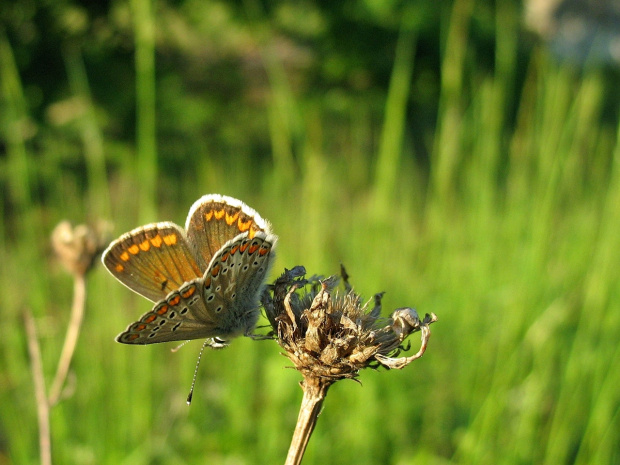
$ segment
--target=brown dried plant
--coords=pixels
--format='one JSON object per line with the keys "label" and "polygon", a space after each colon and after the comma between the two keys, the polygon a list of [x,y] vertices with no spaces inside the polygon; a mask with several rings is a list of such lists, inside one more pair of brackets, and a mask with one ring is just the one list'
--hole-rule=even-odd
{"label": "brown dried plant", "polygon": [[62,265],[74,276],[74,291],[71,315],[63,347],[54,379],[51,386],[48,398],[50,406],[56,404],[61,397],[79,334],[83,318],[86,293],[86,274],[93,266],[98,256],[103,250],[109,240],[110,225],[104,222],[99,222],[95,227],[81,224],[74,227],[67,221],[63,221],[54,228],[51,237],[52,248]]}
{"label": "brown dried plant", "polygon": [[74,277],[74,292],[70,319],[55,375],[48,394],[46,392],[41,353],[37,335],[35,320],[30,310],[26,310],[24,317],[34,385],[38,416],[39,430],[40,456],[42,465],[51,465],[51,436],[49,420],[50,407],[59,402],[63,396],[67,395],[66,381],[78,338],[83,318],[86,295],[86,275],[95,262],[96,258],[106,245],[110,228],[107,223],[101,223],[94,227],[83,225],[72,227],[68,221],[63,221],[56,226],[51,235],[52,248],[60,262]]}
{"label": "brown dried plant", "polygon": [[[414,309],[404,308],[396,309],[388,319],[380,317],[382,293],[376,294],[371,302],[363,303],[361,297],[351,289],[344,267],[341,272],[345,287],[344,294],[334,290],[339,278],[333,277],[322,280],[318,278],[302,279],[306,272],[302,266],[286,271],[265,293],[262,300],[267,315],[279,343],[294,366],[304,376],[301,385],[304,392],[297,424],[289,450],[286,465],[300,464],[329,387],[335,382],[342,379],[356,379],[363,368],[376,368],[382,366],[389,369],[401,369],[424,354],[430,335],[429,325],[438,320],[434,314],[427,314],[421,321]],[[409,349],[403,345],[408,335],[421,331],[421,347],[417,353],[408,357],[398,357],[401,351]]]}

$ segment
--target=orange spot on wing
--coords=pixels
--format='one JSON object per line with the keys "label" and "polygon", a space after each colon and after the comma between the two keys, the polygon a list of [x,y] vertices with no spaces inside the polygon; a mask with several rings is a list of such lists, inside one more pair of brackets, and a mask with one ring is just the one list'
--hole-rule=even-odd
{"label": "orange spot on wing", "polygon": [[194,294],[196,290],[195,286],[192,285],[182,294],[181,295],[184,299],[188,299],[190,297]]}
{"label": "orange spot on wing", "polygon": [[225,211],[226,210],[222,209],[218,211],[214,211],[213,213],[216,219],[216,220],[220,220],[224,217],[225,213]]}
{"label": "orange spot on wing", "polygon": [[[158,316],[154,313],[151,313],[145,317],[142,321],[144,323],[148,323],[146,324],[153,322],[157,317]],[[166,310],[167,312],[167,306],[165,306],[161,308],[163,308],[165,309],[164,314]],[[159,309],[156,311],[160,314],[161,309]]]}
{"label": "orange spot on wing", "polygon": [[139,248],[143,251],[148,251],[150,248],[150,244],[148,240],[146,240],[139,244]]}
{"label": "orange spot on wing", "polygon": [[233,215],[229,215],[227,212],[225,219],[225,220],[228,225],[233,225],[233,223],[235,223],[239,217],[240,212],[238,211]]}
{"label": "orange spot on wing", "polygon": [[124,261],[128,261],[130,258],[129,254],[125,251],[120,254],[120,259]]}
{"label": "orange spot on wing", "polygon": [[144,324],[136,324],[132,329],[132,330],[137,331],[144,331],[142,330],[146,329],[146,325]]}
{"label": "orange spot on wing", "polygon": [[204,216],[207,222],[211,221],[213,217],[213,210],[208,211],[210,212],[205,213],[205,215]]}
{"label": "orange spot on wing", "polygon": [[252,219],[248,219],[247,221],[243,222],[240,217],[238,223],[237,221],[237,226],[240,232],[244,232],[249,230],[251,227],[253,223]]}
{"label": "orange spot on wing", "polygon": [[168,304],[172,306],[175,306],[180,302],[181,298],[178,294],[168,300]]}
{"label": "orange spot on wing", "polygon": [[139,253],[139,248],[137,245],[133,244],[128,249],[129,252],[133,255],[135,255]]}
{"label": "orange spot on wing", "polygon": [[215,265],[217,266],[214,266],[211,272],[211,274],[214,278],[215,277],[219,274],[220,270],[220,265]]}
{"label": "orange spot on wing", "polygon": [[242,253],[247,249],[250,244],[250,242],[244,242],[239,248]]}
{"label": "orange spot on wing", "polygon": [[249,254],[253,254],[259,247],[259,245],[257,244],[252,244],[249,250]]}
{"label": "orange spot on wing", "polygon": [[229,258],[229,252],[227,252],[223,254],[221,258],[221,261],[224,262]]}
{"label": "orange spot on wing", "polygon": [[230,251],[230,254],[233,255],[239,250],[239,246],[238,245],[234,246]]}
{"label": "orange spot on wing", "polygon": [[120,272],[124,271],[124,266],[121,264],[117,264],[115,267],[115,271],[119,273],[122,273]]}
{"label": "orange spot on wing", "polygon": [[176,244],[178,238],[176,234],[169,234],[171,235],[164,236],[163,240],[166,245],[171,246]]}
{"label": "orange spot on wing", "polygon": [[150,238],[150,242],[153,246],[158,248],[161,247],[163,241],[160,235],[159,234],[157,235],[151,239]]}
{"label": "orange spot on wing", "polygon": [[259,251],[259,255],[263,256],[269,253],[270,249],[270,247],[269,247],[264,244],[263,244],[260,249]]}
{"label": "orange spot on wing", "polygon": [[140,334],[128,334],[123,337],[123,340],[128,341],[133,341],[141,336],[138,335]]}
{"label": "orange spot on wing", "polygon": [[207,277],[205,280],[204,284],[205,288],[208,288],[211,284],[211,277]]}

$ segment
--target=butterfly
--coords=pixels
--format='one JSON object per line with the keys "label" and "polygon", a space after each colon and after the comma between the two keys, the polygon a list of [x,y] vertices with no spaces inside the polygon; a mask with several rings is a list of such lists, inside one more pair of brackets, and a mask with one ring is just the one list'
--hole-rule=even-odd
{"label": "butterfly", "polygon": [[143,344],[213,338],[221,342],[242,334],[250,335],[259,317],[259,300],[269,271],[275,258],[274,248],[278,239],[271,231],[271,225],[254,210],[241,201],[231,197],[211,193],[196,201],[190,209],[184,229],[172,222],[163,222],[148,224],[124,234],[110,244],[103,254],[102,262],[113,276],[130,289],[155,303],[153,308],[116,337],[116,341],[128,344]]}

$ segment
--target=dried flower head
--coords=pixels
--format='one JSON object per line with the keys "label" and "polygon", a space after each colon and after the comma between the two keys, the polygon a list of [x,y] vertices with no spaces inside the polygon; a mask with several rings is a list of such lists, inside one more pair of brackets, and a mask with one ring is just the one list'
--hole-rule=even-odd
{"label": "dried flower head", "polygon": [[[273,296],[265,294],[263,301],[267,315],[282,347],[297,369],[305,375],[334,380],[357,377],[360,369],[382,365],[388,368],[400,369],[423,355],[430,334],[429,325],[437,320],[433,313],[420,320],[415,310],[408,308],[401,308],[394,311],[389,319],[380,317],[382,293],[376,294],[370,302],[363,303],[361,297],[352,290],[344,270],[342,274],[345,286],[345,293],[334,291],[339,279],[334,276],[321,281],[317,278],[303,279],[304,267],[297,267],[284,273],[273,285]],[[409,349],[402,345],[408,336],[417,331],[422,331],[422,347],[418,353],[410,357],[394,358],[403,350]],[[300,296],[298,292],[309,285],[311,289]]]}
{"label": "dried flower head", "polygon": [[[394,311],[389,319],[380,317],[382,293],[376,294],[371,302],[363,303],[359,295],[354,292],[348,282],[348,277],[344,268],[340,271],[346,288],[343,294],[334,290],[339,280],[335,277],[322,280],[315,277],[303,280],[305,269],[300,266],[286,272],[264,293],[262,302],[280,345],[303,376],[302,388],[304,393],[296,426],[285,465],[296,465],[300,464],[329,387],[339,379],[355,379],[362,368],[383,366],[389,368],[401,369],[424,354],[430,334],[429,325],[437,320],[433,313],[420,320],[415,310],[408,308],[401,308]],[[422,332],[422,345],[417,353],[409,357],[397,357],[401,351],[409,349],[402,345],[408,336],[417,331]],[[311,289],[300,296],[299,291],[307,287]]]}
{"label": "dried flower head", "polygon": [[107,223],[100,223],[93,227],[81,224],[74,227],[66,220],[59,223],[54,229],[51,236],[51,241],[54,251],[62,263],[71,274],[83,275],[91,268],[97,256],[105,248],[108,238],[110,228]]}

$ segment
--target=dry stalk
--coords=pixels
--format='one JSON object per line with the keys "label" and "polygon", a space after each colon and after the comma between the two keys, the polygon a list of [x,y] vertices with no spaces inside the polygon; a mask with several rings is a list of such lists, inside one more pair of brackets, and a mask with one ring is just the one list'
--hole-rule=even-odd
{"label": "dry stalk", "polygon": [[328,389],[333,382],[315,377],[306,377],[302,383],[303,395],[296,427],[291,442],[286,460],[285,465],[295,465],[300,464],[317,421]]}
{"label": "dry stalk", "polygon": [[37,410],[38,420],[40,453],[41,465],[51,465],[51,444],[50,433],[49,410],[49,404],[47,399],[41,357],[41,353],[37,335],[35,322],[30,310],[26,310],[24,315],[26,332],[31,365]]}
{"label": "dry stalk", "polygon": [[85,275],[81,274],[74,274],[74,289],[72,307],[70,319],[55,376],[50,389],[49,398],[49,403],[52,407],[60,400],[78,339],[82,323],[84,312],[86,293],[86,284]]}

